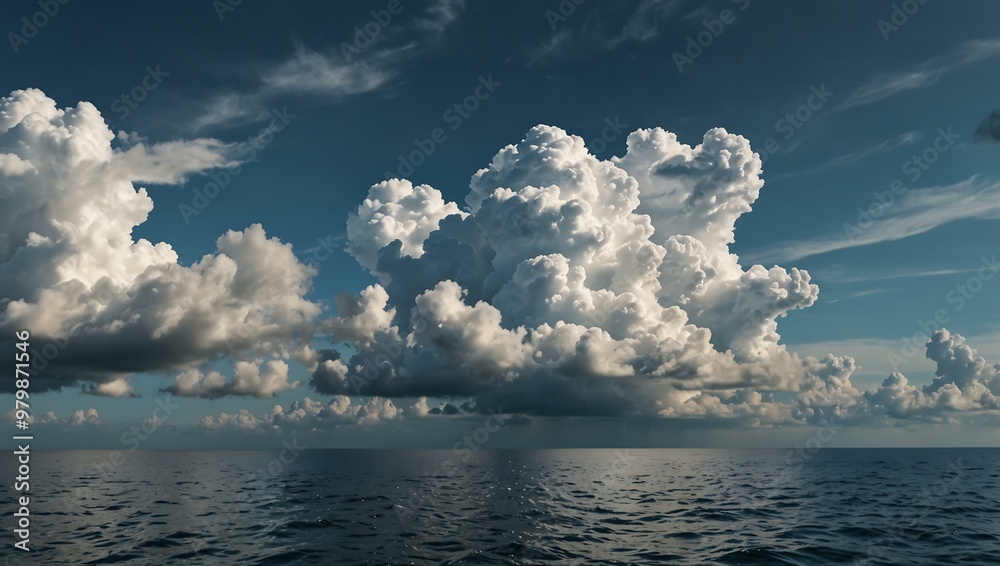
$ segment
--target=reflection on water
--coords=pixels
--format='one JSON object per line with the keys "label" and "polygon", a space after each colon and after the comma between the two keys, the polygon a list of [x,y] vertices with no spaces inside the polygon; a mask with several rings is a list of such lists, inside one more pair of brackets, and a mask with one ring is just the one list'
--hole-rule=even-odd
{"label": "reflection on water", "polygon": [[[283,462],[271,452],[134,452],[113,459],[110,452],[51,452],[32,454],[32,547],[30,554],[3,548],[10,564],[159,564],[183,560],[187,564],[384,564],[388,563],[553,564],[597,563],[760,564],[893,564],[1000,564],[1000,450],[856,450],[824,449],[802,466],[789,466],[781,450],[626,450],[480,451],[466,456],[448,451],[309,451]],[[3,486],[3,498],[14,501],[10,485]],[[9,458],[0,473],[14,477]]]}

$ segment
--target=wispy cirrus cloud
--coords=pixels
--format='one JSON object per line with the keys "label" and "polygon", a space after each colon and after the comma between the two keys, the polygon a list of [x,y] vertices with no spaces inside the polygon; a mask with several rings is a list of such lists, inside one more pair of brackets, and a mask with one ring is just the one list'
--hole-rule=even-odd
{"label": "wispy cirrus cloud", "polygon": [[610,51],[627,42],[645,42],[659,36],[664,23],[676,14],[677,10],[685,4],[687,0],[643,0],[631,11],[624,13],[606,5],[598,5],[585,14],[580,14],[580,6],[570,15],[563,15],[557,23],[565,27],[557,28],[553,23],[553,33],[540,43],[528,50],[528,64],[532,65],[569,55],[574,56],[601,51]]}
{"label": "wispy cirrus cloud", "polygon": [[672,15],[683,4],[683,0],[644,0],[629,17],[618,36],[613,38],[609,44],[614,45],[623,41],[631,40],[638,41],[646,41],[659,35],[661,23]]}
{"label": "wispy cirrus cloud", "polygon": [[844,233],[836,233],[805,240],[782,243],[745,256],[750,262],[761,263],[791,261],[833,251],[897,240],[923,233],[958,220],[985,219],[1000,219],[1000,182],[984,183],[973,177],[964,181],[946,186],[910,190],[907,197],[890,207],[882,218],[872,220],[867,228],[845,223]]}
{"label": "wispy cirrus cloud", "polygon": [[931,69],[933,70],[906,72],[882,75],[856,89],[838,109],[846,109],[868,105],[890,97],[902,92],[921,88],[933,85],[937,83],[944,71],[943,69]]}
{"label": "wispy cirrus cloud", "polygon": [[957,49],[947,54],[930,60],[911,70],[899,71],[881,75],[857,88],[836,110],[842,110],[869,105],[891,97],[901,93],[934,85],[946,73],[961,67],[972,64],[1000,55],[1000,39],[968,40]]}
{"label": "wispy cirrus cloud", "polygon": [[825,269],[809,271],[817,282],[826,283],[853,283],[883,281],[920,278],[973,273],[977,271],[976,269],[948,269],[926,270],[903,270],[891,272],[884,271],[878,272],[861,272],[853,269],[849,271],[838,267],[833,267]]}
{"label": "wispy cirrus cloud", "polygon": [[266,90],[278,92],[293,92],[308,93],[331,96],[344,96],[373,90],[385,83],[391,75],[383,66],[365,61],[350,61],[341,56],[324,54],[297,43],[292,57],[275,66],[264,69],[260,77]]}
{"label": "wispy cirrus cloud", "polygon": [[921,133],[911,131],[882,141],[875,145],[861,150],[834,157],[817,166],[800,171],[794,171],[773,177],[772,180],[796,176],[811,175],[832,169],[853,164],[872,156],[892,151],[901,147],[913,144],[921,139]]}
{"label": "wispy cirrus cloud", "polygon": [[345,57],[339,48],[332,48],[325,52],[316,51],[297,41],[290,57],[281,61],[259,65],[255,71],[258,84],[251,90],[221,92],[205,102],[199,114],[191,123],[192,129],[197,132],[209,127],[223,125],[232,126],[255,122],[269,118],[273,99],[283,95],[297,95],[319,97],[329,102],[337,102],[347,97],[376,90],[388,82],[395,74],[392,60],[404,47],[391,51],[379,50],[358,59]]}
{"label": "wispy cirrus cloud", "polygon": [[428,7],[426,16],[417,20],[417,26],[435,33],[441,33],[447,29],[451,24],[459,18],[464,11],[466,6],[466,0],[438,0]]}
{"label": "wispy cirrus cloud", "polygon": [[263,119],[270,113],[268,108],[263,105],[262,101],[248,95],[235,92],[227,92],[219,94],[202,104],[198,115],[190,121],[189,127],[194,132],[200,132],[207,128],[216,125],[223,124],[234,126],[255,122]]}
{"label": "wispy cirrus cloud", "polygon": [[847,300],[866,297],[884,293],[891,291],[891,289],[881,288],[876,288],[874,289],[868,289],[859,291],[838,297],[834,299],[825,301],[827,303],[836,303],[842,300]]}
{"label": "wispy cirrus cloud", "polygon": [[218,93],[204,103],[199,114],[191,122],[192,130],[199,131],[213,126],[245,124],[266,118],[275,98],[284,94],[316,97],[328,102],[337,102],[351,96],[374,91],[384,86],[397,74],[404,63],[421,53],[458,20],[465,8],[465,0],[438,0],[428,6],[425,11],[404,23],[370,21],[378,26],[378,32],[361,44],[356,37],[345,38],[338,44],[316,49],[297,41],[290,56],[282,60],[260,63],[253,69],[256,85],[247,90],[230,90]]}
{"label": "wispy cirrus cloud", "polygon": [[555,56],[569,49],[570,44],[574,42],[574,35],[571,30],[567,29],[558,31],[553,34],[536,46],[528,51],[528,64],[533,65]]}

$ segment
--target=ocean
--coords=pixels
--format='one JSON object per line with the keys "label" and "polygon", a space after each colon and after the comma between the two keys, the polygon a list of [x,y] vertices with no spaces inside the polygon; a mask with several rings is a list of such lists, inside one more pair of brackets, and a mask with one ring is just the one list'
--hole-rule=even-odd
{"label": "ocean", "polygon": [[[141,451],[117,455],[102,451],[33,452],[31,456],[30,552],[13,550],[14,493],[8,481],[0,490],[8,504],[4,558],[7,564],[590,564],[928,564],[1000,564],[1000,449],[822,449],[817,452],[761,449],[563,450],[474,451],[311,450],[299,453],[216,451]],[[9,479],[16,474],[10,457],[0,467]]]}

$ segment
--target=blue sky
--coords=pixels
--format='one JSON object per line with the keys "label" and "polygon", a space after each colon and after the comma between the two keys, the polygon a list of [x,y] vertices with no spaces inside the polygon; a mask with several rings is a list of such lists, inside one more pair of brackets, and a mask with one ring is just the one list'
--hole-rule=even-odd
{"label": "blue sky", "polygon": [[[760,196],[737,222],[731,250],[747,269],[752,262],[808,270],[820,290],[814,305],[778,319],[782,343],[792,352],[820,356],[828,351],[853,356],[862,367],[851,378],[859,391],[879,386],[892,369],[903,371],[912,383],[930,383],[936,367],[920,353],[895,369],[887,357],[944,308],[948,327],[993,364],[1000,360],[998,281],[972,282],[982,289],[956,301],[985,260],[997,255],[1000,144],[974,140],[973,131],[1000,103],[1000,39],[995,28],[1000,6],[990,2],[926,3],[891,30],[894,2],[800,3],[654,1],[582,4],[558,17],[559,2],[403,2],[241,5],[223,10],[218,3],[66,4],[25,43],[3,49],[2,93],[37,87],[61,108],[91,101],[113,132],[127,131],[148,144],[207,138],[238,145],[266,133],[275,109],[295,116],[256,151],[235,153],[240,169],[203,210],[186,217],[182,210],[225,167],[194,169],[179,183],[144,183],[155,206],[131,236],[170,244],[184,267],[215,251],[219,235],[257,223],[319,269],[306,298],[336,315],[333,297],[345,291],[355,294],[379,280],[345,250],[347,217],[402,159],[418,150],[422,157],[407,179],[437,188],[445,200],[463,204],[471,176],[507,144],[516,143],[537,123],[554,126],[581,137],[600,160],[625,154],[627,132],[660,126],[692,146],[715,126],[747,138],[755,152],[765,152]],[[80,384],[36,396],[33,409],[65,418],[78,409],[96,408],[104,427],[94,438],[116,439],[123,429],[150,416],[155,399],[181,369],[133,374],[133,399],[81,394]],[[203,416],[247,410],[255,415],[304,398],[329,399],[303,385],[266,398],[183,399],[162,446],[214,445],[196,432]],[[844,231],[899,179],[906,187],[855,243]],[[5,3],[3,22],[13,34],[41,8],[34,1]],[[680,69],[674,61],[700,33],[712,39]],[[232,361],[221,356],[207,358],[201,369],[232,373]],[[963,423],[940,433],[945,444],[971,426],[986,439],[990,431]],[[290,378],[309,381],[309,368],[290,360]],[[363,431],[375,443],[395,438],[388,429]],[[463,116],[452,107],[478,94],[474,109]],[[366,25],[378,31],[370,44],[354,41]],[[137,88],[144,97],[132,109],[120,99]],[[315,336],[315,349],[330,347],[329,333]],[[322,443],[351,444],[336,430]],[[434,439],[435,422],[415,439]],[[908,443],[882,431],[883,443]],[[934,156],[925,170],[912,160]],[[714,441],[694,434],[693,443]]]}

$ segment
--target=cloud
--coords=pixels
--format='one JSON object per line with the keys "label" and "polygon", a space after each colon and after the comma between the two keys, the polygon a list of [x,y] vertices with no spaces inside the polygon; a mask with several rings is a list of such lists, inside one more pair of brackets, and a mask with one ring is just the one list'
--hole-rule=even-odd
{"label": "cloud", "polygon": [[427,397],[420,397],[409,409],[407,412],[408,416],[419,418],[425,417],[429,415],[431,410],[427,402]]}
{"label": "cloud", "polygon": [[263,101],[257,100],[253,97],[234,92],[227,92],[216,95],[202,104],[198,115],[191,120],[190,127],[193,132],[200,132],[206,128],[218,125],[225,125],[234,126],[263,120],[269,113],[269,109],[263,105]]}
{"label": "cloud", "polygon": [[403,12],[395,15],[387,23],[374,19],[356,24],[353,34],[337,44],[315,49],[296,41],[290,56],[282,60],[259,63],[255,69],[254,84],[242,91],[232,90],[218,93],[203,104],[200,113],[190,121],[194,131],[217,126],[229,126],[267,119],[270,108],[278,97],[290,95],[309,96],[330,103],[383,88],[399,73],[406,62],[424,52],[459,19],[465,8],[465,0],[436,0],[422,13],[410,16],[409,4],[404,3]]}
{"label": "cloud", "polygon": [[506,147],[473,176],[463,210],[445,201],[436,189],[397,179],[378,183],[348,220],[349,252],[380,280],[356,297],[338,297],[333,342],[349,342],[351,353],[327,351],[312,378],[312,386],[326,394],[473,398],[477,407],[493,406],[501,397],[511,412],[546,414],[659,414],[697,390],[729,391],[751,388],[798,390],[829,362],[800,360],[779,344],[776,319],[792,310],[811,306],[819,293],[804,270],[753,266],[744,270],[730,251],[736,220],[750,209],[762,186],[760,161],[746,139],[715,128],[694,147],[679,142],[675,135],[660,129],[633,131],[624,156],[602,161],[590,154],[581,139],[551,126],[537,126],[521,142]]}
{"label": "cloud", "polygon": [[834,157],[819,165],[800,172],[792,172],[777,176],[776,179],[800,175],[812,175],[820,172],[853,164],[872,156],[888,152],[904,146],[913,144],[921,138],[921,134],[917,132],[909,132],[884,140],[876,145],[854,152]]}
{"label": "cloud", "polygon": [[284,391],[297,387],[300,382],[289,382],[289,365],[281,360],[272,360],[265,363],[260,359],[253,362],[240,361],[235,364],[233,378],[229,380],[219,373],[214,371],[202,372],[197,369],[187,370],[176,377],[173,384],[163,390],[181,397],[215,398],[227,396],[250,396],[258,398],[270,398]]}
{"label": "cloud", "polygon": [[[853,358],[814,348],[800,357],[781,344],[776,322],[790,311],[812,306],[820,291],[804,270],[754,265],[744,268],[730,251],[736,219],[750,211],[762,187],[760,160],[745,139],[716,127],[692,147],[662,129],[637,130],[628,136],[626,154],[603,161],[591,155],[580,138],[552,126],[536,126],[518,143],[503,148],[473,176],[461,211],[445,202],[438,190],[396,179],[374,185],[364,203],[349,217],[349,252],[379,279],[356,296],[339,295],[332,339],[343,347],[322,353],[310,385],[324,394],[420,398],[407,413],[417,417],[483,410],[502,403],[506,412],[528,415],[629,416],[706,420],[751,426],[816,423],[829,419],[869,424],[888,418],[943,418],[985,408],[993,402],[981,392],[998,384],[983,361],[956,365],[947,359],[971,359],[960,338],[937,335],[928,344],[928,356],[939,363],[938,379],[921,394],[946,396],[921,413],[885,409],[885,391],[862,391],[850,382],[859,367]],[[914,200],[929,209],[942,207],[940,189],[918,193]],[[450,399],[436,410],[427,406],[426,397]],[[877,343],[865,351],[888,347]]]}
{"label": "cloud", "polygon": [[455,203],[445,202],[440,192],[426,185],[413,186],[408,180],[391,179],[373,186],[363,204],[358,208],[357,213],[350,216],[347,223],[347,236],[351,242],[351,254],[367,269],[374,271],[376,266],[377,252],[391,242],[398,240],[402,243],[401,252],[409,257],[419,258],[423,252],[422,245],[430,233],[437,230],[441,220],[452,215],[464,215]]}
{"label": "cloud", "polygon": [[[435,419],[468,419],[476,415],[469,401],[458,405],[448,402],[439,402],[431,407],[426,396],[418,398],[405,407],[398,407],[390,398],[370,397],[359,402],[345,395],[334,395],[327,401],[314,400],[308,397],[291,402],[287,407],[277,405],[262,414],[255,414],[247,409],[240,409],[233,413],[222,412],[217,415],[209,415],[202,418],[198,425],[201,430],[244,432],[263,434],[330,430],[348,427],[377,427],[414,418],[426,422]],[[531,424],[531,419],[525,415],[509,414],[495,409],[490,414],[500,415],[504,422],[522,425]]]}
{"label": "cloud", "polygon": [[299,262],[290,246],[267,236],[262,227],[254,224],[243,231],[229,231],[216,240],[216,250],[189,266],[180,265],[170,244],[133,238],[133,231],[146,220],[154,205],[145,188],[134,186],[140,178],[167,184],[230,161],[223,144],[209,139],[147,146],[134,140],[129,150],[113,147],[114,136],[94,106],[86,102],[62,110],[38,89],[16,91],[0,101],[0,198],[6,203],[0,210],[0,232],[8,234],[7,246],[0,250],[0,332],[6,345],[16,329],[32,329],[33,367],[39,374],[31,384],[38,391],[69,386],[84,380],[86,392],[103,395],[128,394],[124,379],[131,373],[187,369],[220,358],[289,357],[306,346],[319,325],[320,305],[304,299],[316,270]]}
{"label": "cloud", "polygon": [[856,269],[845,270],[839,266],[813,272],[815,279],[820,282],[841,283],[849,283],[883,281],[902,279],[909,279],[973,273],[977,271],[976,269],[958,269],[912,270],[894,271],[884,270],[864,272]]}
{"label": "cloud", "polygon": [[979,123],[974,132],[974,140],[981,142],[989,142],[1000,143],[1000,109],[996,109]]}
{"label": "cloud", "polygon": [[[634,9],[624,13],[617,10],[617,6],[609,9],[606,5],[598,5],[584,15],[574,12],[566,17],[555,8],[545,13],[554,32],[535,47],[528,49],[528,64],[532,65],[557,57],[568,56],[579,57],[597,51],[610,51],[627,42],[645,42],[659,36],[663,23],[669,19],[684,2],[683,0],[642,0]],[[556,25],[563,27],[555,30]]]}
{"label": "cloud", "polygon": [[83,387],[83,392],[88,394],[108,397],[125,398],[138,397],[129,378],[121,378],[116,380],[99,383],[85,383]]}
{"label": "cloud", "polygon": [[[803,353],[838,348],[848,349],[863,361],[870,373],[884,371],[896,362],[897,366],[879,386],[860,392],[844,380],[837,384],[835,379],[827,389],[828,400],[834,396],[840,396],[838,416],[841,422],[868,426],[889,420],[912,419],[943,423],[954,423],[964,415],[977,415],[995,412],[1000,405],[1000,364],[991,364],[968,345],[963,337],[943,329],[934,332],[926,341],[926,358],[934,362],[936,366],[932,382],[921,387],[910,383],[903,371],[924,371],[918,357],[901,356],[901,344],[910,345],[908,340],[857,339],[844,341],[797,345],[790,348]],[[986,335],[976,339],[984,342],[993,354],[999,353],[997,335]],[[799,396],[793,405],[814,394],[810,391]]]}
{"label": "cloud", "polygon": [[215,417],[211,416],[204,417],[201,424],[204,428],[216,430],[229,429],[248,431],[259,431],[268,424],[257,418],[248,409],[241,409],[236,413],[232,414],[224,412]]}
{"label": "cloud", "polygon": [[872,104],[905,91],[917,89],[936,84],[943,73],[944,69],[934,69],[925,71],[906,72],[881,76],[874,80],[856,89],[840,107],[840,109],[845,109]]}
{"label": "cloud", "polygon": [[333,54],[323,55],[300,44],[296,44],[291,58],[263,71],[261,79],[266,89],[277,92],[299,92],[338,97],[367,92],[381,86],[390,77],[386,72],[362,61],[352,62]]}
{"label": "cloud", "polygon": [[[135,372],[181,372],[166,390],[188,397],[252,396],[264,399],[295,387],[286,359],[297,360],[312,371],[311,387],[334,398],[325,403],[307,398],[258,416],[244,410],[205,418],[204,428],[267,431],[287,428],[318,429],[389,422],[403,416],[458,415],[503,405],[505,412],[527,415],[639,416],[672,419],[715,419],[752,426],[815,423],[830,416],[862,423],[887,418],[945,419],[997,409],[997,371],[958,336],[939,331],[928,343],[928,357],[937,364],[936,380],[922,388],[893,373],[880,387],[862,393],[851,382],[856,360],[822,351],[800,356],[781,344],[777,320],[815,303],[820,290],[803,269],[746,265],[731,252],[737,219],[750,211],[763,186],[760,161],[745,138],[715,127],[692,146],[659,127],[630,133],[624,155],[603,160],[591,155],[582,139],[552,126],[535,126],[520,142],[506,146],[473,175],[462,207],[432,187],[398,179],[377,183],[348,221],[348,250],[378,281],[357,295],[337,295],[335,320],[321,321],[322,306],[307,299],[315,269],[300,262],[291,248],[256,225],[218,237],[215,251],[184,267],[169,244],[132,239],[154,204],[137,179],[177,182],[229,160],[223,143],[209,140],[154,145],[132,138],[121,148],[95,108],[87,103],[61,110],[40,91],[27,89],[0,100],[0,192],[0,228],[12,244],[0,252],[0,337],[31,327],[39,375],[31,383],[39,392],[79,384],[87,394],[125,397],[135,395],[129,376]],[[892,235],[896,223],[931,225],[961,210],[1000,216],[996,187],[972,180],[952,186],[917,190],[869,231]],[[82,426],[101,423],[98,413],[82,410],[64,421],[48,414],[38,421]],[[327,330],[338,349],[314,352],[312,337]],[[204,367],[224,357],[235,364],[231,379]],[[398,398],[417,398],[407,410],[394,405]],[[427,397],[443,399],[438,407],[428,406]]]}
{"label": "cloud", "polygon": [[426,16],[417,20],[417,26],[438,34],[442,33],[458,19],[464,11],[466,6],[466,0],[437,0],[429,5]]}
{"label": "cloud", "polygon": [[836,299],[827,302],[837,302],[841,300],[847,300],[857,298],[861,298],[884,293],[892,290],[890,289],[879,288],[873,289],[862,290],[840,296]]}
{"label": "cloud", "polygon": [[819,237],[778,244],[746,256],[753,261],[770,263],[796,260],[833,251],[897,240],[924,233],[938,227],[960,220],[985,219],[1000,219],[1000,182],[980,182],[975,176],[966,180],[951,185],[908,190],[905,199],[901,198],[889,207],[879,204],[886,212],[876,219],[859,218],[857,224],[845,224],[845,231]]}
{"label": "cloud", "polygon": [[859,375],[875,376],[881,379],[893,371],[916,372],[921,371],[922,361],[919,357],[915,356],[905,358],[896,361],[896,367],[890,362],[889,353],[899,353],[902,341],[898,339],[864,338],[845,339],[793,344],[788,344],[788,349],[802,356],[811,356],[820,358],[828,352],[835,351],[849,352],[859,368]]}
{"label": "cloud", "polygon": [[256,85],[246,91],[229,91],[219,93],[204,103],[199,114],[192,119],[191,126],[195,132],[216,126],[231,126],[264,120],[270,116],[270,109],[277,97],[292,94],[319,97],[328,102],[337,102],[347,97],[373,91],[384,85],[393,76],[384,62],[389,53],[373,49],[365,52],[365,56],[348,60],[339,50],[331,49],[322,53],[297,42],[288,58],[278,62],[260,65],[257,71]]}
{"label": "cloud", "polygon": [[119,132],[117,139],[127,142],[129,148],[116,154],[115,165],[123,170],[122,175],[137,182],[173,185],[182,184],[191,174],[200,173],[211,169],[236,166],[240,162],[234,157],[237,144],[227,144],[215,139],[199,139],[187,141],[175,141],[149,145],[136,141],[136,137]]}
{"label": "cloud", "polygon": [[[51,411],[47,412],[39,417],[29,416],[25,421],[30,425],[35,426],[39,425],[49,427],[57,427],[61,428],[76,427],[99,426],[104,424],[97,410],[93,408],[76,410],[70,417],[64,419],[57,417],[55,413]],[[13,422],[17,420],[15,408],[0,415],[0,422]]]}
{"label": "cloud", "polygon": [[643,0],[629,17],[621,30],[621,35],[612,43],[628,40],[632,40],[641,42],[650,40],[659,34],[661,24],[676,11],[679,5],[683,4],[682,0]]}
{"label": "cloud", "polygon": [[352,400],[346,396],[334,396],[327,404],[307,398],[291,403],[288,410],[279,405],[258,418],[245,408],[234,414],[223,412],[216,416],[207,416],[202,419],[201,426],[209,430],[237,430],[259,432],[278,430],[301,430],[326,429],[349,425],[375,425],[401,417],[405,412],[396,407],[391,400],[374,397],[361,404],[352,404]]}
{"label": "cloud", "polygon": [[988,40],[973,40],[965,42],[957,49],[947,54],[930,60],[911,70],[891,73],[879,76],[857,88],[836,110],[842,110],[869,105],[905,92],[935,85],[945,73],[1000,55],[1000,40],[992,39]]}
{"label": "cloud", "polygon": [[72,426],[95,425],[101,424],[101,420],[98,411],[95,409],[91,408],[85,411],[81,410],[76,410],[70,419],[70,423]]}
{"label": "cloud", "polygon": [[866,392],[865,397],[874,410],[895,418],[919,418],[937,422],[946,420],[952,413],[961,412],[1000,411],[1000,364],[989,364],[958,335],[952,335],[946,330],[936,331],[927,344],[927,358],[935,362],[937,366],[933,382],[921,388],[911,385],[902,373],[892,373],[879,388]]}
{"label": "cloud", "polygon": [[575,37],[573,33],[570,29],[563,29],[555,32],[536,46],[528,50],[528,65],[536,64],[565,51],[569,49],[571,44],[575,42]]}
{"label": "cloud", "polygon": [[[919,340],[910,335],[902,338],[892,339],[870,338],[857,338],[794,344],[788,345],[788,349],[804,356],[822,357],[825,352],[837,351],[850,352],[864,376],[878,376],[880,381],[893,372],[908,374],[924,373],[928,371],[922,357],[915,355],[906,355]],[[978,353],[985,358],[1000,360],[1000,332],[990,332],[969,338],[968,342],[976,344]]]}

